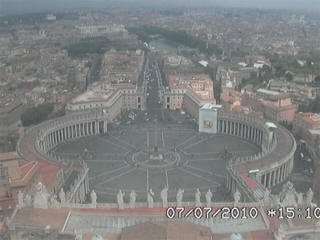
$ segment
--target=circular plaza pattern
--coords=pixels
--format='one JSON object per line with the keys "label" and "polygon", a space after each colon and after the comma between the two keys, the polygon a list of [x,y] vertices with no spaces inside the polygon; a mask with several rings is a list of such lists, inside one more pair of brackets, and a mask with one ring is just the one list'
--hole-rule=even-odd
{"label": "circular plaza pattern", "polygon": [[215,201],[230,200],[230,195],[240,188],[247,201],[260,201],[263,197],[263,189],[275,187],[287,180],[293,170],[293,159],[296,148],[296,143],[289,131],[280,126],[254,116],[224,111],[219,111],[216,124],[217,130],[215,134],[199,133],[197,125],[178,111],[158,111],[138,112],[136,118],[133,122],[124,119],[122,124],[110,120],[104,111],[90,111],[68,114],[60,118],[50,120],[28,129],[19,140],[17,147],[17,151],[23,159],[44,162],[52,161],[63,167],[66,171],[67,180],[63,187],[69,202],[77,203],[85,201],[85,195],[90,201],[89,191],[94,189],[97,193],[99,203],[116,202],[116,195],[120,189],[126,193],[124,201],[128,202],[132,190],[136,190],[137,196],[136,200],[145,203],[148,189],[153,189],[155,201],[160,202],[160,190],[169,186],[168,200],[174,203],[178,188],[184,188],[184,201],[194,201],[197,187],[203,193],[210,189],[214,194]]}
{"label": "circular plaza pattern", "polygon": [[184,197],[185,201],[193,201],[195,191],[198,187],[202,193],[207,192],[209,188],[214,194],[215,200],[222,200],[227,196],[226,181],[227,172],[226,168],[228,160],[234,157],[251,156],[261,151],[260,146],[238,137],[221,134],[209,134],[199,133],[195,124],[189,123],[170,123],[150,121],[146,122],[109,127],[106,134],[83,137],[57,146],[51,151],[58,157],[70,160],[85,160],[90,170],[89,172],[90,188],[95,190],[98,196],[98,202],[115,202],[119,188],[126,193],[125,198],[129,198],[130,191],[135,190],[137,194],[137,201],[146,201],[147,190],[151,188],[155,194],[155,201],[160,201],[160,192],[164,187],[169,186],[168,201],[175,201],[177,189],[182,187],[185,191]]}

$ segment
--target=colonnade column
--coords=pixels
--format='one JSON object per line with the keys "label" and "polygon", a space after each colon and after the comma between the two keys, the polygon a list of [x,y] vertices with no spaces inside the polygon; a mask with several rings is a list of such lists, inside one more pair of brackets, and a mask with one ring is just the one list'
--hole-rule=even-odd
{"label": "colonnade column", "polygon": [[254,142],[255,132],[255,127],[251,127],[251,141]]}
{"label": "colonnade column", "polygon": [[245,138],[245,126],[246,125],[242,124],[242,137]]}
{"label": "colonnade column", "polygon": [[225,133],[225,120],[222,120],[222,133]]}
{"label": "colonnade column", "polygon": [[87,121],[86,126],[86,135],[89,135],[89,123]]}
{"label": "colonnade column", "polygon": [[57,133],[58,137],[58,145],[61,141],[61,133],[60,129],[58,130],[57,131],[58,135]]}
{"label": "colonnade column", "polygon": [[55,146],[57,143],[57,133],[55,130],[53,133],[53,138]]}
{"label": "colonnade column", "polygon": [[107,121],[104,121],[104,133],[107,133]]}
{"label": "colonnade column", "polygon": [[67,140],[71,139],[70,138],[70,126],[68,126],[66,127],[67,131]]}
{"label": "colonnade column", "polygon": [[281,168],[277,168],[276,173],[276,184],[279,184],[279,179],[280,171],[279,173],[280,169]]}
{"label": "colonnade column", "polygon": [[260,179],[261,180],[260,182],[265,188],[265,180],[266,176],[267,175],[263,174]]}
{"label": "colonnade column", "polygon": [[75,138],[76,134],[75,133],[76,128],[74,124],[72,127],[72,138]]}
{"label": "colonnade column", "polygon": [[271,186],[271,180],[272,180],[271,176],[271,172],[268,173],[269,176],[268,181],[267,185],[268,183],[268,188],[272,187]]}
{"label": "colonnade column", "polygon": [[76,124],[76,136],[77,138],[80,137],[80,124]]}
{"label": "colonnade column", "polygon": [[49,136],[50,136],[51,147],[55,146],[54,145],[53,132],[51,132]]}
{"label": "colonnade column", "polygon": [[66,128],[62,128],[62,129],[63,143],[66,139]]}
{"label": "colonnade column", "polygon": [[225,133],[228,134],[228,121],[226,119],[225,124]]}
{"label": "colonnade column", "polygon": [[231,127],[231,135],[234,135],[235,133],[235,123],[233,122],[230,123]]}
{"label": "colonnade column", "polygon": [[241,135],[239,134],[240,130],[240,124],[241,123],[237,122],[237,136]]}
{"label": "colonnade column", "polygon": [[282,182],[283,178],[282,175],[283,177],[283,167],[282,165],[279,169],[279,182]]}
{"label": "colonnade column", "polygon": [[277,172],[273,170],[271,175],[272,177],[271,187],[272,186],[274,186],[275,185],[276,175],[275,173]]}
{"label": "colonnade column", "polygon": [[48,136],[49,141],[49,145],[50,149],[51,149],[53,145],[52,142],[51,133],[49,133]]}
{"label": "colonnade column", "polygon": [[95,134],[98,135],[99,133],[99,122],[97,121],[95,121],[95,126],[94,124],[95,128]]}
{"label": "colonnade column", "polygon": [[286,163],[285,165],[284,178],[288,177],[287,176],[288,168],[288,164]]}

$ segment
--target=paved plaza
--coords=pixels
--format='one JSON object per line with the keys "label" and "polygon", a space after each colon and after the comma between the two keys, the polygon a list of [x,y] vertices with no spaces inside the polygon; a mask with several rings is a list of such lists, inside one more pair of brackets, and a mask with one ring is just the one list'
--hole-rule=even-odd
{"label": "paved plaza", "polygon": [[152,189],[155,194],[155,200],[160,202],[160,192],[165,186],[169,186],[168,201],[175,201],[177,189],[182,187],[185,191],[184,196],[184,201],[193,201],[196,187],[203,193],[211,189],[215,200],[222,200],[227,197],[225,192],[227,160],[224,156],[226,151],[236,156],[242,156],[251,155],[259,152],[259,147],[234,136],[203,134],[199,133],[195,125],[191,123],[172,123],[155,120],[110,127],[106,135],[85,137],[60,146],[53,151],[65,159],[76,160],[83,159],[88,163],[91,189],[95,189],[98,196],[98,202],[115,202],[119,188],[126,193],[125,198],[128,202],[130,190],[134,189],[137,194],[137,201],[146,201],[147,189]]}

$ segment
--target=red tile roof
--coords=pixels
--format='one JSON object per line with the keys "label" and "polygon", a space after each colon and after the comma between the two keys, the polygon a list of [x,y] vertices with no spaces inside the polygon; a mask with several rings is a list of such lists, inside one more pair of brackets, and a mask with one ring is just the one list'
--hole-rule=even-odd
{"label": "red tile roof", "polygon": [[45,163],[41,166],[40,171],[42,177],[41,182],[46,186],[47,186],[51,184],[55,181],[56,177],[57,174],[59,170],[59,166],[58,166],[54,164],[49,163]]}
{"label": "red tile roof", "polygon": [[252,239],[267,240],[269,240],[273,239],[273,234],[268,230],[260,230],[262,231],[257,231],[251,232],[251,235]]}
{"label": "red tile roof", "polygon": [[26,176],[37,163],[33,161],[31,162],[29,162],[21,167],[22,178]]}
{"label": "red tile roof", "polygon": [[254,190],[260,188],[259,184],[253,179],[249,177],[245,174],[242,174],[241,177],[244,182],[248,185],[250,189]]}

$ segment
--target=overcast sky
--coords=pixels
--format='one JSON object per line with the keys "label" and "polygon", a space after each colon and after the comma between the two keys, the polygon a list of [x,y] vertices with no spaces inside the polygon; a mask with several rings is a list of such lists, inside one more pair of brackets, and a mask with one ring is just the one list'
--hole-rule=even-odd
{"label": "overcast sky", "polygon": [[5,13],[25,12],[45,10],[50,10],[67,8],[88,7],[97,8],[115,6],[113,5],[119,6],[123,5],[128,7],[133,6],[139,6],[143,5],[148,6],[169,6],[167,5],[176,6],[206,6],[210,5],[215,6],[222,6],[245,7],[257,8],[280,9],[288,9],[303,10],[320,11],[320,0],[0,0],[0,13]]}

